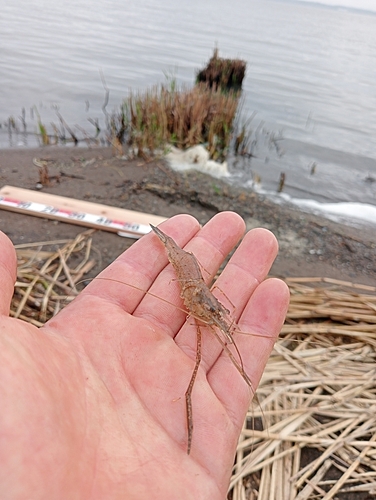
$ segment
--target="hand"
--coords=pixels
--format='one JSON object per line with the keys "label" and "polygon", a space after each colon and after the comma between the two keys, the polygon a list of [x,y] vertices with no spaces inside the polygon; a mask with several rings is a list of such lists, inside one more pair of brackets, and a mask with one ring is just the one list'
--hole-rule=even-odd
{"label": "hand", "polygon": [[[7,316],[16,275],[16,261],[14,249],[6,236],[0,233],[0,402],[0,491],[5,499],[112,499],[225,499],[238,438],[252,392],[219,344],[209,327],[203,326],[202,360],[192,394],[194,428],[191,454],[187,455],[187,432],[184,395],[194,366],[196,353],[196,328],[194,320],[176,306],[182,307],[179,288],[161,242],[155,234],[150,233],[137,242],[106,269],[67,307],[40,329]],[[258,228],[248,233],[221,275],[214,292],[230,311],[242,332],[234,335],[246,371],[256,388],[273,345],[283,323],[288,303],[288,290],[284,283],[276,279],[264,280],[277,253],[277,244],[273,234]],[[244,233],[244,222],[235,213],[220,213],[200,229],[196,220],[183,214],[167,221],[160,227],[181,246],[195,254],[203,269],[213,276],[223,260]]]}

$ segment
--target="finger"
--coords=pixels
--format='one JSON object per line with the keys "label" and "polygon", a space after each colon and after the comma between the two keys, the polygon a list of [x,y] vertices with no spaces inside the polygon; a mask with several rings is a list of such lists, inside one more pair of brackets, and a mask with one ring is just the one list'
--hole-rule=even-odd
{"label": "finger", "polygon": [[[196,258],[207,281],[211,280],[227,255],[238,242],[244,231],[244,220],[232,212],[222,212],[211,219],[188,243],[184,248],[185,251],[192,252]],[[152,318],[153,322],[162,327],[172,336],[181,328],[187,318],[187,311],[180,297],[182,283],[177,280],[174,268],[170,264],[160,274],[149,291],[150,292],[135,311],[135,316],[140,317]],[[164,246],[160,241],[160,246]]]}
{"label": "finger", "polygon": [[[277,254],[278,246],[276,239],[270,231],[263,229],[254,229],[247,234],[222,273],[213,292],[231,313],[225,319],[229,332],[237,328],[233,323],[237,321],[254,291],[261,281],[265,279]],[[208,372],[222,351],[222,347],[214,335],[210,327],[201,328],[203,334],[202,345],[202,355],[201,368]],[[196,334],[197,328],[191,320],[191,327],[182,329],[176,339],[179,346],[191,357],[195,360],[196,354]],[[224,339],[226,331],[216,331]]]}
{"label": "finger", "polygon": [[216,282],[214,287],[213,292],[224,306],[229,310],[232,321],[237,322],[243,310],[255,288],[265,279],[278,253],[278,243],[274,235],[268,230],[261,228],[251,230],[247,233],[238,249],[230,260],[225,269]]}
{"label": "finger", "polygon": [[0,231],[0,305],[0,314],[9,315],[10,306],[17,274],[17,256],[13,244],[5,234]]}
{"label": "finger", "polygon": [[239,321],[239,328],[248,334],[235,334],[234,339],[241,356],[243,366],[245,371],[252,383],[252,389],[250,389],[225,352],[222,353],[208,374],[208,380],[214,392],[222,403],[235,424],[240,428],[242,424],[251,399],[257,387],[267,361],[284,322],[289,302],[289,289],[283,281],[276,279],[269,279],[259,285],[248,302]]}
{"label": "finger", "polygon": [[[79,307],[82,300],[89,296],[97,297],[117,305],[127,312],[132,314],[156,278],[168,263],[166,252],[154,234],[149,233],[136,242],[103,271],[92,281],[70,306],[70,312],[73,307]],[[199,228],[198,221],[189,215],[179,215],[168,220],[160,226],[165,231],[173,235],[180,245],[185,245],[195,234]]]}

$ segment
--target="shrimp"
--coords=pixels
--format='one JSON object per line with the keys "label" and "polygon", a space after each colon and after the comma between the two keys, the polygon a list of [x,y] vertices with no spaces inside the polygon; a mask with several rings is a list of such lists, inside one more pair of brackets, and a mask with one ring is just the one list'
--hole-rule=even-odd
{"label": "shrimp", "polygon": [[[181,288],[181,297],[187,310],[190,315],[204,324],[212,327],[214,334],[249,387],[253,390],[251,381],[244,370],[240,354],[232,337],[233,323],[229,317],[230,311],[223,306],[213,294],[205,282],[196,258],[193,254],[180,248],[173,239],[165,234],[158,228],[150,224],[152,229],[166,248],[168,259],[175,271]],[[187,453],[190,454],[192,443],[193,430],[192,391],[201,360],[201,328],[197,324],[197,338],[196,361],[188,387],[185,394],[188,437]],[[240,360],[240,364],[229,349],[228,344],[233,344]],[[224,339],[214,330],[216,326],[223,335]]]}
{"label": "shrimp", "polygon": [[226,319],[230,312],[218,300],[212,293],[203,278],[199,265],[195,256],[191,253],[187,252],[180,248],[172,238],[168,236],[159,229],[151,225],[152,229],[166,247],[168,258],[174,269],[181,287],[181,296],[188,311],[196,318],[207,324],[217,326],[225,335],[231,344],[233,341],[230,331],[230,326]]}

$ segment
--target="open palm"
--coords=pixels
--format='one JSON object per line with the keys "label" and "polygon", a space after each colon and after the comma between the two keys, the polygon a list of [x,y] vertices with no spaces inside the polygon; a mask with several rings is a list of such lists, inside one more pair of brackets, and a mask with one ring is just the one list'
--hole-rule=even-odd
{"label": "open palm", "polygon": [[[68,306],[39,330],[30,325],[7,316],[15,277],[14,249],[3,234],[1,239],[0,272],[1,297],[0,302],[0,400],[5,402],[0,413],[0,489],[7,499],[105,499],[225,499],[237,441],[252,393],[209,328],[203,325],[202,360],[192,395],[194,429],[191,454],[187,455],[187,431],[184,395],[191,376],[196,354],[196,324],[182,309],[179,286],[162,244],[154,234],[149,234],[136,243],[105,270]],[[248,334],[234,333],[245,369],[255,388],[283,322],[288,302],[288,290],[284,283],[275,279],[264,280],[276,255],[277,244],[271,232],[261,229],[248,233],[221,275],[214,292],[230,311],[242,331]],[[177,216],[160,226],[181,246],[195,254],[209,280],[243,234],[245,224],[235,213],[220,213],[201,229],[196,220],[188,216]]]}

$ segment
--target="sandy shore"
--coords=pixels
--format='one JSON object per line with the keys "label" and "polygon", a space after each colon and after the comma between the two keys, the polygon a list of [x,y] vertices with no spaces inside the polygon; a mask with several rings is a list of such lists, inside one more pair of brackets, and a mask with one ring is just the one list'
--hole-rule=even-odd
{"label": "sandy shore", "polygon": [[[196,172],[181,175],[170,170],[162,161],[146,163],[141,160],[129,161],[114,157],[110,148],[49,148],[0,150],[0,186],[9,185],[35,190],[39,179],[39,169],[33,163],[34,158],[48,160],[48,177],[41,191],[168,217],[181,213],[188,213],[194,216],[203,224],[220,210],[235,210],[245,219],[248,229],[259,226],[266,227],[276,235],[280,244],[280,253],[271,273],[280,276],[322,276],[372,285],[376,283],[376,231],[366,231],[331,222],[323,218],[301,212],[294,207],[276,205],[259,195]],[[73,225],[0,210],[0,228],[16,243],[43,241],[75,236],[84,229]],[[94,273],[99,272],[134,241],[98,230],[93,240],[99,257]]]}

